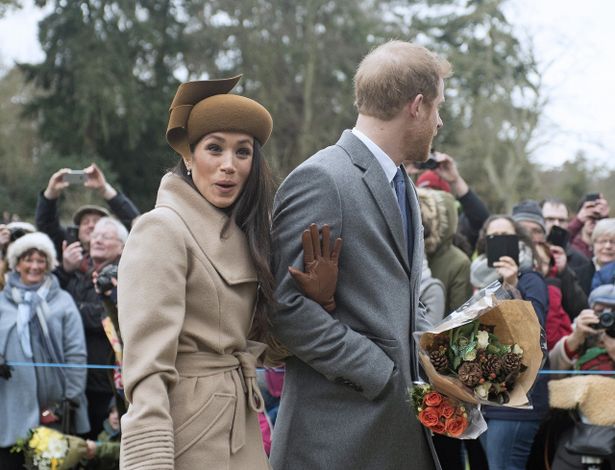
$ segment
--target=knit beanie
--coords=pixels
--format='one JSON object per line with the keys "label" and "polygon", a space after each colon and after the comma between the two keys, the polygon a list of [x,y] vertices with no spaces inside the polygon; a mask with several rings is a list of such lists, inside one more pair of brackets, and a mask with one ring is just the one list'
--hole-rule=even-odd
{"label": "knit beanie", "polygon": [[416,186],[420,188],[428,188],[432,189],[445,191],[449,193],[452,192],[449,183],[445,180],[436,172],[432,170],[426,170],[418,177],[416,182]]}
{"label": "knit beanie", "polygon": [[512,217],[516,222],[528,221],[536,223],[541,226],[542,230],[546,233],[546,228],[545,223],[539,203],[533,200],[527,200],[521,202],[513,207],[512,212]]}

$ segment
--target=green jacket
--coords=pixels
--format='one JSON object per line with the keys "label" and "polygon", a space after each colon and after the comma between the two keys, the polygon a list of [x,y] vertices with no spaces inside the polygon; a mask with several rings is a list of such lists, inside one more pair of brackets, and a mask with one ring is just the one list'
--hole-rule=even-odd
{"label": "green jacket", "polygon": [[456,202],[453,196],[447,192],[423,188],[418,188],[418,192],[422,218],[425,229],[425,249],[430,269],[433,277],[440,280],[444,285],[446,293],[445,315],[449,314],[463,304],[472,296],[473,290],[470,281],[470,268],[471,262],[464,252],[452,244],[454,235],[457,229],[458,218]]}

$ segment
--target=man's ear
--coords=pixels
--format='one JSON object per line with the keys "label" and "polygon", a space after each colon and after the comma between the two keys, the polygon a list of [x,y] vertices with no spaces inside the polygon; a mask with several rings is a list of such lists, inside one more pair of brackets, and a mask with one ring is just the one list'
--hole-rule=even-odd
{"label": "man's ear", "polygon": [[422,105],[424,101],[424,96],[421,94],[417,94],[414,99],[408,102],[407,107],[408,112],[411,117],[414,118],[418,117]]}

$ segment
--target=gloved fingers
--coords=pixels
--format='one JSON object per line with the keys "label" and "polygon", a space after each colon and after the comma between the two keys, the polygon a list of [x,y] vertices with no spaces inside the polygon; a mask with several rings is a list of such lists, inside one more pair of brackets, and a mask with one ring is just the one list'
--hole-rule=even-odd
{"label": "gloved fingers", "polygon": [[316,224],[312,223],[309,228],[310,230],[314,256],[318,258],[322,256],[320,239],[318,228]]}
{"label": "gloved fingers", "polygon": [[342,246],[342,239],[338,237],[335,241],[334,245],[333,250],[331,253],[331,259],[336,265],[338,264],[338,260],[341,252]]}
{"label": "gloved fingers", "polygon": [[330,228],[328,224],[324,224],[322,227],[322,253],[323,257],[327,259],[330,258]]}
{"label": "gloved fingers", "polygon": [[314,261],[314,253],[311,234],[310,230],[307,229],[303,231],[302,238],[302,242],[304,254],[304,266]]}

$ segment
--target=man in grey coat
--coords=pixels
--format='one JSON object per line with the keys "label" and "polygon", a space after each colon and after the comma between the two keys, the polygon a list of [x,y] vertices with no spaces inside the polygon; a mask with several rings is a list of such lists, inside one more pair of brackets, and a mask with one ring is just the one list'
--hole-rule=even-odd
{"label": "man in grey coat", "polygon": [[[450,64],[419,45],[393,40],[373,50],[362,61],[355,76],[355,101],[359,115],[354,129],[345,131],[337,143],[313,155],[289,175],[276,194],[273,222],[274,260],[279,308],[272,317],[273,331],[294,356],[287,360],[284,391],[274,432],[271,460],[274,470],[387,470],[439,468],[433,445],[408,405],[407,389],[418,376],[418,364],[411,332],[425,328],[424,309],[418,305],[423,255],[423,231],[415,189],[401,166],[403,161],[418,162],[427,160],[433,138],[442,124],[438,110],[443,101],[443,79],[450,75]],[[333,238],[341,237],[345,243],[340,256],[335,310],[330,313],[302,294],[288,272],[288,266],[303,267],[301,233],[311,223],[330,225]]]}

